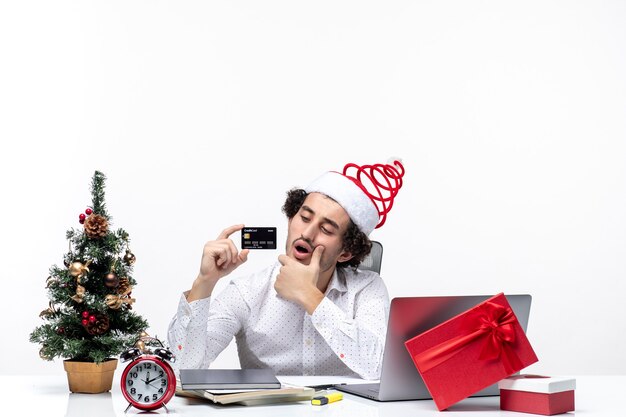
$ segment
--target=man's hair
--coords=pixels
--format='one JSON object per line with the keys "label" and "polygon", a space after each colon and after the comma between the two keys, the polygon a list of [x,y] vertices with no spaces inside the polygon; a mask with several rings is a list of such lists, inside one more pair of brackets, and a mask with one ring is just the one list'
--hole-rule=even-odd
{"label": "man's hair", "polygon": [[[342,237],[343,245],[343,250],[350,252],[354,256],[346,262],[338,262],[336,267],[340,268],[351,267],[355,270],[371,250],[372,244],[368,236],[359,229],[351,218],[348,227]],[[295,188],[288,191],[286,200],[282,208],[283,212],[290,220],[296,215],[302,206],[308,194],[305,190]]]}

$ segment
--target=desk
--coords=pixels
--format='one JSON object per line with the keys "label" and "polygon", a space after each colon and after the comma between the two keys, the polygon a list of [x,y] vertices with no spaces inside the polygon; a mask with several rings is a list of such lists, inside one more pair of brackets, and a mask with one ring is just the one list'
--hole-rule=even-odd
{"label": "desk", "polygon": [[[249,407],[236,405],[220,406],[206,401],[189,399],[175,396],[168,404],[169,416],[208,416],[217,414],[228,417],[251,416],[291,417],[295,416],[328,417],[380,417],[429,416],[450,417],[514,416],[518,417],[534,415],[499,410],[499,397],[468,398],[458,403],[444,413],[438,412],[432,400],[391,402],[380,403],[344,393],[344,400],[324,406],[313,406],[307,402],[289,403]],[[2,416],[32,415],[78,417],[121,417],[145,414],[133,409],[124,414],[127,403],[119,390],[119,381],[117,373],[111,392],[102,394],[75,394],[68,392],[66,375],[44,376],[0,375],[0,397],[2,401]],[[576,403],[576,416],[612,417],[625,415],[626,375],[621,376],[577,376]],[[163,409],[148,414],[166,414]],[[573,416],[573,412],[563,416]]]}

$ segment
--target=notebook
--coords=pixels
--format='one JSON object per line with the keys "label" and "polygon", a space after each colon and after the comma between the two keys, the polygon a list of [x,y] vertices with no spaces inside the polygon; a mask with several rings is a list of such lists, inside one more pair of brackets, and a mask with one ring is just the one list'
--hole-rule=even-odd
{"label": "notebook", "polygon": [[194,390],[198,389],[202,390],[223,389],[274,389],[281,388],[281,383],[276,377],[274,371],[268,367],[261,369],[180,369],[180,382],[182,390]]}
{"label": "notebook", "polygon": [[[391,301],[380,382],[375,383],[335,385],[335,389],[378,401],[386,401],[432,399],[405,346],[405,341],[473,307],[491,297],[493,295],[467,295],[460,296],[397,297]],[[531,301],[531,296],[527,294],[505,295],[522,328],[526,332],[528,323]],[[472,396],[480,396],[499,395],[499,387],[495,384],[480,391]]]}
{"label": "notebook", "polygon": [[218,404],[262,405],[267,404],[293,402],[311,400],[315,394],[315,389],[309,387],[290,385],[285,384],[282,388],[274,389],[267,389],[245,390],[238,392],[233,392],[229,390],[183,390],[179,381],[177,381],[176,392],[177,396],[206,399]]}

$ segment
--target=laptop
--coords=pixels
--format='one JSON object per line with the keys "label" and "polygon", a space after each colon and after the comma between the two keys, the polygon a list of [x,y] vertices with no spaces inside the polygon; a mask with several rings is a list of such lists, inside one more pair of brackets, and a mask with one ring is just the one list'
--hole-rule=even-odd
{"label": "laptop", "polygon": [[[470,295],[460,296],[451,296],[396,297],[391,300],[390,310],[383,359],[381,377],[378,383],[372,383],[336,385],[334,388],[340,391],[379,401],[418,400],[432,398],[404,344],[405,341],[471,308],[493,296],[494,295]],[[527,294],[505,295],[508,301],[525,333],[527,329],[531,302],[531,296]],[[472,395],[479,396],[499,395],[499,390],[496,383]]]}

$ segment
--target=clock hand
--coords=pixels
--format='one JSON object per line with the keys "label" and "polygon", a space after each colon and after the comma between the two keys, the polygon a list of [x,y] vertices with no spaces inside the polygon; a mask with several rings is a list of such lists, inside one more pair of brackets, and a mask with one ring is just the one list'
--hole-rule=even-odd
{"label": "clock hand", "polygon": [[150,378],[150,374],[151,373],[147,372],[146,379],[144,380],[140,380],[143,382],[147,384],[149,384],[155,380],[157,378],[151,379]]}
{"label": "clock hand", "polygon": [[155,378],[151,380],[145,379],[146,380],[141,379],[139,379],[147,385],[149,385],[156,389],[160,388],[156,386],[151,383],[152,382],[158,378]]}

